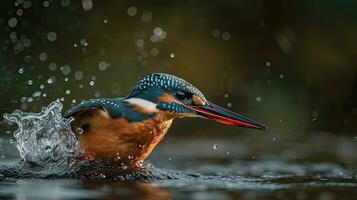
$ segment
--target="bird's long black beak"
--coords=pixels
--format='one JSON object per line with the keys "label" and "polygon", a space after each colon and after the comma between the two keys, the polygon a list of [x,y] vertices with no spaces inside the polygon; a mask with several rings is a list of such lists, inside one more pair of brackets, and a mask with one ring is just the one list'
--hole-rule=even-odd
{"label": "bird's long black beak", "polygon": [[257,122],[239,114],[233,112],[227,109],[221,107],[210,102],[208,102],[207,105],[203,106],[189,106],[190,109],[194,111],[199,115],[207,119],[215,121],[226,125],[235,126],[239,126],[243,127],[256,129],[265,130],[266,128],[265,126]]}

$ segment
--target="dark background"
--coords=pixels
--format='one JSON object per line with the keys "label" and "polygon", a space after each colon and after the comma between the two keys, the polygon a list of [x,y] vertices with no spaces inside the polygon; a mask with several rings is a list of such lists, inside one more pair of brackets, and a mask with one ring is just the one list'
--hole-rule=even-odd
{"label": "dark background", "polygon": [[[204,0],[160,1],[105,1],[93,0],[93,8],[88,0],[50,0],[46,1],[2,0],[0,6],[0,113],[11,112],[15,109],[37,112],[53,100],[64,97],[65,110],[69,108],[74,100],[102,97],[121,97],[126,95],[139,78],[148,73],[157,72],[164,72],[180,76],[198,87],[210,100],[261,122],[269,127],[268,132],[277,132],[287,134],[310,134],[321,131],[339,134],[352,134],[356,132],[357,114],[357,86],[356,82],[357,46],[357,1],[351,0],[275,0],[245,0],[235,1],[231,0],[211,1]],[[185,134],[186,130],[199,131],[204,135],[208,132],[239,132],[250,131],[245,129],[224,128],[220,125],[200,120],[184,119],[174,126],[178,134]],[[160,41],[155,42],[154,30],[158,31],[156,35]]]}

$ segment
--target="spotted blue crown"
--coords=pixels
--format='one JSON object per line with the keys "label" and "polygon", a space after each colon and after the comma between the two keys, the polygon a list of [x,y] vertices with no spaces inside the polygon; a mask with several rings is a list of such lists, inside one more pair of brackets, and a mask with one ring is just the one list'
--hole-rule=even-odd
{"label": "spotted blue crown", "polygon": [[136,96],[143,93],[143,92],[149,96],[151,94],[146,93],[143,91],[148,91],[153,92],[151,95],[155,97],[155,90],[160,89],[162,90],[160,92],[166,91],[164,92],[177,93],[183,95],[195,95],[199,97],[204,101],[207,102],[207,101],[204,95],[195,87],[191,84],[184,80],[178,77],[171,75],[163,73],[155,73],[153,74],[147,75],[137,83],[136,87],[132,90],[128,96],[129,98],[132,97]]}

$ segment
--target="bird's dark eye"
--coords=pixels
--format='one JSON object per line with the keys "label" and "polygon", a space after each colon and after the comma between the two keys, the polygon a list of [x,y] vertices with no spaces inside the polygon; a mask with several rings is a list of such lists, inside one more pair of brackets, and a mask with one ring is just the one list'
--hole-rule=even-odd
{"label": "bird's dark eye", "polygon": [[177,98],[182,100],[186,98],[187,97],[185,93],[181,91],[177,91],[176,94],[176,96]]}

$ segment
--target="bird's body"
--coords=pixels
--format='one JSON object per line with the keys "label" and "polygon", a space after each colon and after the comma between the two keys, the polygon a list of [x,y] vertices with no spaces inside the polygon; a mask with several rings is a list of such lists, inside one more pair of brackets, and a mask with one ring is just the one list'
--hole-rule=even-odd
{"label": "bird's body", "polygon": [[153,74],[145,77],[141,80],[128,96],[124,98],[104,99],[96,99],[85,101],[69,110],[65,116],[68,117],[74,117],[72,124],[72,130],[76,133],[80,143],[85,153],[84,158],[88,160],[96,160],[113,163],[114,162],[125,165],[134,165],[138,164],[146,158],[154,148],[164,137],[171,125],[173,119],[185,117],[203,117],[229,125],[235,125],[261,129],[264,127],[255,122],[244,117],[224,109],[208,102],[200,91],[185,81],[172,75],[162,74]]}
{"label": "bird's body", "polygon": [[[117,161],[126,164],[137,164],[148,156],[152,150],[162,139],[171,125],[172,121],[172,114],[161,112],[153,112],[140,107],[140,105],[132,106],[128,102],[121,99],[108,99],[106,100],[92,100],[83,102],[82,106],[89,106],[92,108],[71,115],[75,116],[72,125],[73,129],[76,133],[82,148],[85,149],[85,157],[90,160],[98,158],[102,161],[107,162]],[[100,110],[96,105],[101,105]],[[95,107],[91,107],[90,105],[95,105]]]}

